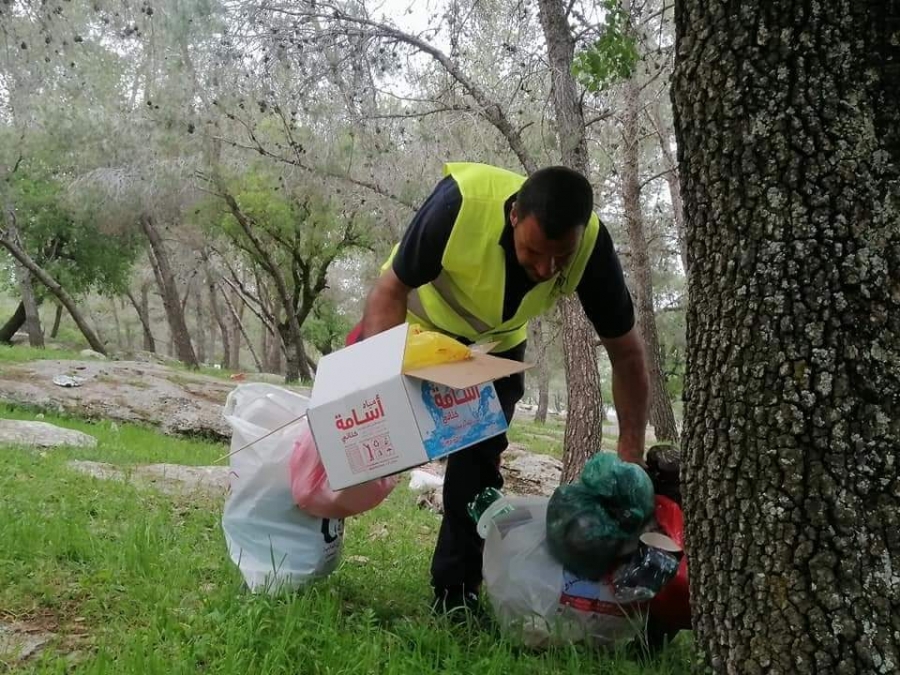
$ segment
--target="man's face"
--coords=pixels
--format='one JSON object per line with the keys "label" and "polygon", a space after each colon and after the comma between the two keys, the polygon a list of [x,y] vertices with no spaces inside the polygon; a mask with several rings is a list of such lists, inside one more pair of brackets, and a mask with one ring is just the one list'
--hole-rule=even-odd
{"label": "man's face", "polygon": [[516,255],[519,263],[525,270],[531,280],[538,283],[547,281],[562,269],[578,248],[584,227],[574,228],[559,240],[550,240],[544,234],[536,218],[532,215],[519,219],[515,204],[510,212],[510,221],[513,228],[513,236]]}

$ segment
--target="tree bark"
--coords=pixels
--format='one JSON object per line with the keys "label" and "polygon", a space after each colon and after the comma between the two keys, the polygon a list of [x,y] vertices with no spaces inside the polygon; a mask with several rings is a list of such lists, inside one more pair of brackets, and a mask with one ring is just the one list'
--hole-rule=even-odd
{"label": "tree bark", "polygon": [[640,90],[637,82],[632,78],[624,86],[623,134],[624,156],[622,171],[623,202],[631,254],[629,259],[636,292],[637,323],[645,345],[650,387],[650,421],[658,441],[667,440],[678,442],[678,433],[671,403],[668,396],[654,308],[652,274],[644,225],[641,200],[640,165],[640,150],[641,126],[639,121],[640,103]]}
{"label": "tree bark", "polygon": [[833,2],[824,8],[810,0],[746,1],[731,13],[718,3],[683,0],[676,4],[677,45],[673,97],[690,263],[683,481],[695,642],[712,672],[747,675],[892,673],[900,667],[900,585],[897,567],[900,556],[900,193],[900,73],[896,39],[900,26],[898,2]]}
{"label": "tree bark", "polygon": [[14,313],[0,329],[0,343],[6,344],[10,344],[13,337],[25,323],[25,312],[24,303],[20,301]]}
{"label": "tree bark", "polygon": [[50,335],[50,339],[57,339],[61,323],[64,308],[62,305],[57,303],[55,307],[54,318]]}
{"label": "tree bark", "polygon": [[170,264],[168,255],[161,237],[151,216],[145,214],[139,218],[142,229],[149,242],[150,262],[160,291],[170,330],[171,338],[177,358],[189,367],[196,368],[198,363],[187,327],[176,280]]}
{"label": "tree bark", "polygon": [[538,402],[534,421],[539,424],[546,424],[549,405],[550,368],[548,362],[548,346],[542,318],[537,318],[531,321],[529,343],[533,345],[535,356],[535,366],[534,370],[537,376],[538,384]]}
{"label": "tree bark", "polygon": [[[602,401],[595,343],[596,335],[577,298],[567,297],[559,304],[563,320],[564,352],[568,393],[568,399],[562,481],[569,482],[579,475],[587,459],[601,449],[602,435]],[[589,166],[583,113],[576,84],[571,72],[575,42],[567,21],[565,3],[558,0],[538,0],[541,25],[546,41],[551,73],[553,102],[559,146],[563,163],[589,176]]]}
{"label": "tree bark", "polygon": [[78,309],[74,300],[65,289],[33,260],[28,253],[4,235],[0,235],[0,244],[8,250],[18,262],[25,266],[66,308],[93,350],[105,355],[107,350],[97,335],[87,322]]}

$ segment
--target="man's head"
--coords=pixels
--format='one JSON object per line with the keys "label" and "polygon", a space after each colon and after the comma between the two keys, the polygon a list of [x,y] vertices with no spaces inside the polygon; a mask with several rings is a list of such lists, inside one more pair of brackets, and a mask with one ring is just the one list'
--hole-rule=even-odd
{"label": "man's head", "polygon": [[529,176],[520,189],[510,212],[510,216],[517,259],[531,279],[536,282],[546,281],[558,273],[576,251],[593,209],[593,195],[591,185],[583,175],[571,169],[559,165],[541,169]]}

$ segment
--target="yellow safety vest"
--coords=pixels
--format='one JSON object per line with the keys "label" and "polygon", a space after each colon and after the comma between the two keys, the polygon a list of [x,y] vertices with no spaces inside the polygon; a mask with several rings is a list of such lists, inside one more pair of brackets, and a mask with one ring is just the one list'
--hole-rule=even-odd
{"label": "yellow safety vest", "polygon": [[[478,163],[447,163],[443,175],[451,175],[457,183],[462,196],[462,204],[442,257],[442,271],[437,279],[412,291],[408,299],[408,322],[475,342],[499,342],[491,351],[502,352],[521,344],[527,337],[527,321],[549,310],[561,296],[573,293],[578,286],[599,233],[599,218],[592,213],[579,247],[564,268],[549,280],[536,284],[524,297],[516,314],[507,321],[503,320],[506,257],[500,241],[506,223],[505,204],[509,197],[518,192],[526,177],[500,168]],[[381,271],[389,269],[398,248],[396,244]]]}

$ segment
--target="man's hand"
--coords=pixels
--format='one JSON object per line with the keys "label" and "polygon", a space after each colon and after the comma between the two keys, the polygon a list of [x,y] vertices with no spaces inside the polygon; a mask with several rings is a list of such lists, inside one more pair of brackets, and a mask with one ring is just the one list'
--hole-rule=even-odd
{"label": "man's hand", "polygon": [[649,408],[649,379],[642,340],[635,326],[622,337],[602,340],[611,362],[613,374],[613,397],[619,425],[619,437],[617,447],[617,453],[622,460],[638,463],[644,466],[644,444]]}
{"label": "man's hand", "polygon": [[406,320],[407,308],[407,296],[412,289],[403,284],[392,269],[388,268],[377,281],[368,296],[362,320],[362,329],[361,340],[402,324]]}

